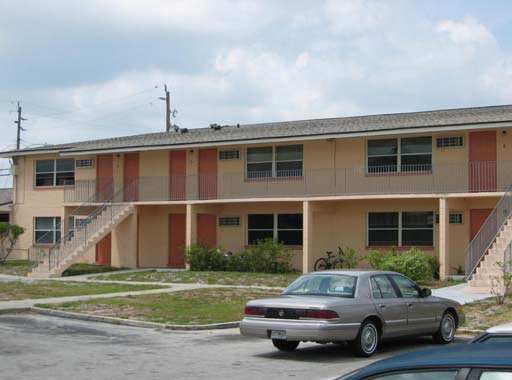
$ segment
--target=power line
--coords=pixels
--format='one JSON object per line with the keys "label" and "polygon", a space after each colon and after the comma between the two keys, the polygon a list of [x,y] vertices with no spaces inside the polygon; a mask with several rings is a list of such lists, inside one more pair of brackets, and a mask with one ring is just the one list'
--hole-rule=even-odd
{"label": "power line", "polygon": [[31,102],[23,102],[39,108],[45,108],[45,109],[57,111],[56,113],[52,113],[45,115],[41,116],[47,116],[51,117],[52,116],[65,114],[70,113],[79,112],[85,109],[96,107],[116,102],[136,96],[153,90],[159,87],[156,85],[153,87],[149,88],[117,98],[113,98],[102,102],[96,103],[91,104],[83,107],[77,107],[66,109],[65,110],[47,106]]}

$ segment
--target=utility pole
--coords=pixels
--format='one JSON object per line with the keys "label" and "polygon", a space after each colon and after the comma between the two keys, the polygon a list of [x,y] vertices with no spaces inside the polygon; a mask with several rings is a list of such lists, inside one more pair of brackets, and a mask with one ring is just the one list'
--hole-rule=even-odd
{"label": "utility pole", "polygon": [[167,88],[167,86],[165,83],[164,87],[165,95],[165,99],[164,97],[160,97],[161,100],[165,100],[166,104],[166,132],[169,132],[171,128],[170,115],[171,117],[170,104],[170,93]]}
{"label": "utility pole", "polygon": [[171,115],[174,119],[175,118],[178,111],[175,109],[171,110],[170,105],[170,91],[169,93],[166,83],[164,86],[165,97],[159,97],[160,100],[164,100],[166,103],[166,132],[168,132],[172,129],[173,129],[177,132],[181,131],[180,130],[179,126],[175,124],[171,124]]}
{"label": "utility pole", "polygon": [[22,112],[22,108],[19,101],[17,103],[17,112],[18,116],[17,121],[14,121],[15,124],[17,124],[17,132],[16,149],[19,150],[20,148],[21,137],[20,136],[21,131],[26,131],[26,130],[22,128],[21,123],[22,121],[26,121],[28,119],[26,119],[21,116]]}

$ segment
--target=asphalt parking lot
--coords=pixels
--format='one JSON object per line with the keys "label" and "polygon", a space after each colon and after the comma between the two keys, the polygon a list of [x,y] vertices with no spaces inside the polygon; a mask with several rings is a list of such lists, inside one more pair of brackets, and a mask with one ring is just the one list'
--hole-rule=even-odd
{"label": "asphalt parking lot", "polygon": [[0,315],[0,379],[5,380],[51,379],[55,380],[124,379],[252,379],[265,380],[289,378],[296,379],[321,379],[343,374],[376,360],[398,353],[432,345],[430,338],[421,338],[404,341],[384,343],[379,353],[371,359],[354,358],[344,345],[332,345],[302,344],[293,354],[275,351],[270,341],[243,337],[239,335],[238,329],[194,332],[171,332],[65,319],[32,314]]}

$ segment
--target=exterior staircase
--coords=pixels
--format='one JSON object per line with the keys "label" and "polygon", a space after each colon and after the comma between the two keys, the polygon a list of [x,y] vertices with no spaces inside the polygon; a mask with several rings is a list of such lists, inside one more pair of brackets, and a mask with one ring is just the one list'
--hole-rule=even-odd
{"label": "exterior staircase", "polygon": [[509,219],[498,234],[490,249],[486,252],[468,283],[467,292],[481,294],[491,293],[492,287],[502,287],[503,285],[500,278],[503,274],[502,270],[498,264],[499,261],[502,265],[510,260],[510,254],[512,238],[512,221]]}
{"label": "exterior staircase", "polygon": [[[49,246],[40,244],[46,236],[41,237],[28,251],[29,261],[36,262],[28,276],[34,278],[42,278],[59,277],[68,267],[82,259],[85,254],[118,225],[136,210],[133,203],[136,192],[134,190],[136,184],[132,181],[114,194],[113,189],[113,182],[108,183],[85,202],[75,209],[69,216],[78,216],[87,215],[86,219],[81,219],[80,225],[68,230],[58,242]],[[61,224],[60,229],[65,233],[64,224]],[[104,199],[106,194],[112,194],[108,199]]]}
{"label": "exterior staircase", "polygon": [[[484,223],[467,248],[465,257],[466,265],[466,278],[468,285],[465,290],[467,293],[482,294],[489,294],[503,287],[503,272],[498,263],[505,264],[510,264],[512,257],[512,188],[509,187],[494,209]],[[511,265],[507,265],[507,271],[512,271]]]}
{"label": "exterior staircase", "polygon": [[84,226],[75,229],[71,236],[67,236],[54,246],[46,248],[35,248],[34,256],[37,264],[28,275],[28,277],[37,278],[42,278],[59,277],[68,267],[82,259],[83,255],[110,232],[127,217],[134,212],[135,206],[130,203],[111,203],[101,207],[88,217]]}

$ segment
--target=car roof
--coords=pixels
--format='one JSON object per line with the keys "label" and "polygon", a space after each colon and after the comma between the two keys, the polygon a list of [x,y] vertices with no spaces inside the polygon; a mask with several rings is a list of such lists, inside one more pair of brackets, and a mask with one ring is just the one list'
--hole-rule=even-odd
{"label": "car roof", "polygon": [[493,327],[486,330],[487,333],[512,333],[512,322],[508,322],[510,323],[501,324]]}
{"label": "car roof", "polygon": [[378,270],[370,269],[338,269],[334,270],[327,270],[315,272],[310,272],[306,274],[344,274],[354,276],[360,276],[366,274],[398,274],[395,272]]}
{"label": "car roof", "polygon": [[512,344],[508,343],[490,343],[485,345],[485,350],[479,344],[454,344],[447,347],[424,349],[394,356],[371,364],[351,376],[344,378],[344,380],[363,378],[379,372],[385,372],[394,370],[433,367],[512,367]]}

